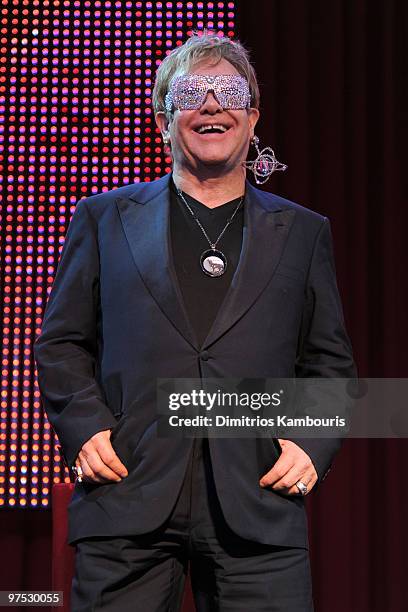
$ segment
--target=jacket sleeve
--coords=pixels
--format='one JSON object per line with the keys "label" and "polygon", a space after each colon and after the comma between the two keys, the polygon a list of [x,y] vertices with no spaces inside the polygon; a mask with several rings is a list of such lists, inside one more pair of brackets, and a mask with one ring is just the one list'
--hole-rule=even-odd
{"label": "jacket sleeve", "polygon": [[38,376],[38,380],[43,406],[62,446],[62,453],[68,467],[72,467],[83,444],[97,432],[111,428],[117,423],[106,402],[96,378],[97,356],[97,333],[99,302],[99,260],[96,225],[87,206],[87,200],[79,200],[68,229],[53,285],[44,314],[41,332],[33,347]]}
{"label": "jacket sleeve", "polygon": [[[337,285],[331,232],[329,220],[324,218],[316,239],[309,270],[302,324],[296,363],[296,377],[355,378],[357,374],[349,338],[346,331],[341,302]],[[343,438],[326,437],[328,438],[290,438],[304,450],[312,460],[318,475],[318,484],[325,478],[330,469],[333,458],[341,446]]]}

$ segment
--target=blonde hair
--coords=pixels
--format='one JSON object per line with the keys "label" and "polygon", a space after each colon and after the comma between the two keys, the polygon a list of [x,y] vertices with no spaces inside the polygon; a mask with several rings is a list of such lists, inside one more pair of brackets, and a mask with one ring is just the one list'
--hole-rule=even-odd
{"label": "blonde hair", "polygon": [[165,98],[174,77],[188,73],[197,64],[203,60],[213,59],[215,65],[222,59],[229,61],[248,82],[251,96],[251,107],[258,108],[260,95],[255,71],[249,60],[249,51],[237,40],[233,40],[225,36],[205,32],[201,34],[195,33],[182,45],[174,49],[165,58],[157,70],[152,95],[153,110],[155,114],[160,111],[166,112],[165,105]]}

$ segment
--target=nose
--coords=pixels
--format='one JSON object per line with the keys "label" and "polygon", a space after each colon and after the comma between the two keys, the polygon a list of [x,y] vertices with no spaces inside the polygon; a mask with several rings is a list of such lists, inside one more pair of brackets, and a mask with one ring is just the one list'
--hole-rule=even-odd
{"label": "nose", "polygon": [[200,112],[210,112],[208,113],[222,112],[222,107],[215,96],[213,92],[211,90],[207,92],[206,97],[201,107],[200,108]]}

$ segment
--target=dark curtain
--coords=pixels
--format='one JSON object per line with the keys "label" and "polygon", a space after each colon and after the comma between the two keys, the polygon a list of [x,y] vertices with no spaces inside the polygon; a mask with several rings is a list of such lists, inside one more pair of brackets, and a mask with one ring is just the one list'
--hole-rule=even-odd
{"label": "dark curtain", "polygon": [[[403,0],[257,0],[252,2],[239,1],[238,38],[250,48],[261,89],[261,117],[257,131],[263,145],[273,146],[278,159],[289,165],[287,172],[277,174],[263,187],[330,217],[334,238],[338,281],[343,300],[347,325],[361,377],[406,377],[408,373],[407,265],[408,261],[407,161],[408,111],[407,76],[408,3]],[[408,610],[406,579],[408,572],[405,518],[408,511],[408,495],[405,481],[408,447],[407,440],[355,439],[346,441],[329,476],[318,491],[309,499],[313,577],[317,612],[402,612]]]}

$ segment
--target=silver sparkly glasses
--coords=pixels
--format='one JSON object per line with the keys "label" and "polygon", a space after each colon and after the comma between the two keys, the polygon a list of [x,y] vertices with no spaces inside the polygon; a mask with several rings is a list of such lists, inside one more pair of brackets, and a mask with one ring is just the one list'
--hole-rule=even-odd
{"label": "silver sparkly glasses", "polygon": [[165,105],[166,111],[171,112],[175,109],[182,110],[196,110],[200,108],[204,102],[208,92],[212,91],[217,100],[223,109],[235,110],[249,108],[251,99],[248,83],[244,77],[237,75],[219,75],[213,76],[209,75],[187,74],[175,78],[165,98]]}

